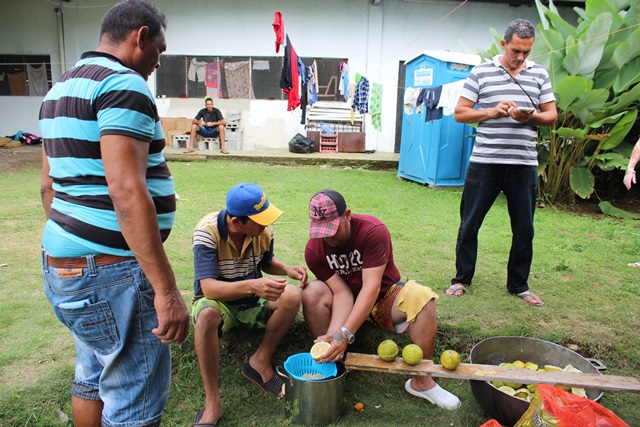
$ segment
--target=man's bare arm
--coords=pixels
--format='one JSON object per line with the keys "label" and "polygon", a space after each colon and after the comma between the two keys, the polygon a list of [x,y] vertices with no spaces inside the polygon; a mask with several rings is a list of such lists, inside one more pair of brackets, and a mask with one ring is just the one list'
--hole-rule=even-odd
{"label": "man's bare arm", "polygon": [[156,295],[154,303],[157,311],[159,326],[152,332],[165,343],[181,343],[187,336],[189,329],[189,317],[184,300],[177,287],[175,277],[163,247],[154,205],[146,183],[146,174],[148,155],[148,143],[120,135],[106,135],[101,138],[101,152],[110,196],[113,201],[121,232],[155,291]]}

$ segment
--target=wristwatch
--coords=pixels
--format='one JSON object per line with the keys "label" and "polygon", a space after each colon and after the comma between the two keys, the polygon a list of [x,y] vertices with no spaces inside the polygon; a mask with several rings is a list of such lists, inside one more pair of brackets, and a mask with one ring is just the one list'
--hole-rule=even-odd
{"label": "wristwatch", "polygon": [[343,326],[340,329],[345,335],[347,339],[348,344],[352,344],[355,340],[355,335]]}

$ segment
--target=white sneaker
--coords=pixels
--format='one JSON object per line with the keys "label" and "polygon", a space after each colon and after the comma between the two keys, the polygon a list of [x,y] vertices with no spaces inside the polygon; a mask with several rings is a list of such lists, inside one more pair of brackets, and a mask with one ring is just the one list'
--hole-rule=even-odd
{"label": "white sneaker", "polygon": [[442,408],[449,410],[454,410],[460,407],[461,403],[458,397],[447,391],[436,384],[436,386],[426,391],[420,391],[414,390],[411,386],[411,378],[405,384],[406,391],[414,396],[422,398]]}

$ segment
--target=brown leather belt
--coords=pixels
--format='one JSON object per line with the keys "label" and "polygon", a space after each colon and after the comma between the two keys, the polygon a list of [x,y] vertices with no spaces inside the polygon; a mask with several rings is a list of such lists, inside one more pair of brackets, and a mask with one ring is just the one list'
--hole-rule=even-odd
{"label": "brown leather belt", "polygon": [[[87,257],[67,258],[58,258],[50,256],[47,256],[47,262],[49,266],[56,268],[87,268],[88,266]],[[129,257],[109,255],[94,255],[94,262],[96,266],[103,266],[136,259],[134,257]]]}

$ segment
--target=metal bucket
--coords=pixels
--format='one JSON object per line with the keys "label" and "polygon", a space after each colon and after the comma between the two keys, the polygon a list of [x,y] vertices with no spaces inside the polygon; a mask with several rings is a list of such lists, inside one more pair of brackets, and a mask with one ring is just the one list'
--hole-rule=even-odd
{"label": "metal bucket", "polygon": [[[512,362],[516,360],[535,363],[540,366],[551,365],[563,368],[570,364],[584,373],[599,373],[607,368],[600,361],[588,359],[562,346],[540,339],[521,337],[492,337],[479,342],[472,349],[469,355],[469,362],[478,364],[497,365],[504,362]],[[500,391],[485,381],[470,381],[473,394],[476,400],[485,412],[504,426],[514,426],[529,407],[529,402],[507,394]],[[587,398],[598,402],[604,394],[601,390],[586,389]]]}
{"label": "metal bucket", "polygon": [[307,426],[316,426],[330,424],[340,418],[343,413],[343,398],[346,370],[343,363],[337,363],[337,376],[327,380],[304,381],[293,378],[280,366],[276,367],[276,372],[285,382],[285,418],[293,418],[293,424],[303,424]]}

